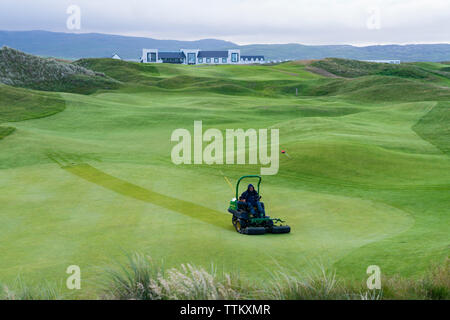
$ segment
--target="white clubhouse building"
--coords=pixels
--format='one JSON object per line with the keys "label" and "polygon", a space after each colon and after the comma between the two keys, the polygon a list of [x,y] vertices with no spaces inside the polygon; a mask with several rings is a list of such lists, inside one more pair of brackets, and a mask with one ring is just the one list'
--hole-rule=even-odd
{"label": "white clubhouse building", "polygon": [[162,63],[185,64],[193,65],[200,64],[261,64],[265,62],[264,56],[241,56],[239,49],[234,49],[223,51],[207,51],[196,49],[181,49],[180,51],[164,52],[160,51],[157,49],[143,49],[143,52],[141,62],[146,63]]}

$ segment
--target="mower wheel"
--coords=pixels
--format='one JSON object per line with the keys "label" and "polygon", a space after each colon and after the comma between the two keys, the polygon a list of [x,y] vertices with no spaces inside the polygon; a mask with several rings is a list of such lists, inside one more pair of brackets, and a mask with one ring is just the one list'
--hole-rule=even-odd
{"label": "mower wheel", "polygon": [[244,229],[242,233],[249,235],[260,235],[265,234],[266,231],[264,227],[248,227]]}
{"label": "mower wheel", "polygon": [[290,227],[288,226],[274,226],[273,228],[272,226],[272,231],[270,231],[274,234],[290,233]]}
{"label": "mower wheel", "polygon": [[232,223],[238,233],[243,233],[243,231],[245,228],[245,222],[238,218],[234,216],[233,215],[232,222]]}

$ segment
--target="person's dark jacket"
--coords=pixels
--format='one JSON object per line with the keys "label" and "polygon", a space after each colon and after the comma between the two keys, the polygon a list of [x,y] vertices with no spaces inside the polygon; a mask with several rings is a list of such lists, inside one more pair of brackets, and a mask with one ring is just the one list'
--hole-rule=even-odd
{"label": "person's dark jacket", "polygon": [[[260,198],[258,193],[254,188],[252,184],[250,184],[249,183],[248,188],[245,192],[243,192],[240,198],[241,199],[245,199],[247,203],[254,204],[255,204],[259,201],[259,197]],[[249,191],[250,187],[253,187],[253,191]]]}

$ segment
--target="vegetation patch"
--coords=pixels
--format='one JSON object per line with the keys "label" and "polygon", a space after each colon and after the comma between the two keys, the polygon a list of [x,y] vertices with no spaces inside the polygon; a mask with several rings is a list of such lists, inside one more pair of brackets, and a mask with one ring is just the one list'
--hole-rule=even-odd
{"label": "vegetation patch", "polygon": [[450,155],[450,102],[438,102],[436,106],[416,123],[413,128],[416,132],[420,136],[434,145],[438,148],[443,152]]}
{"label": "vegetation patch", "polygon": [[400,299],[445,300],[450,298],[450,266],[448,258],[442,265],[434,266],[423,278],[410,280],[399,277],[385,277],[381,280],[382,285],[381,289],[368,290],[364,283],[347,282],[338,278],[334,272],[319,265],[311,272],[305,274],[299,272],[289,273],[279,270],[272,273],[265,283],[248,281],[237,273],[233,274],[220,272],[213,266],[208,270],[188,264],[183,264],[177,268],[165,269],[163,265],[141,254],[128,255],[128,263],[117,268],[108,270],[104,288],[104,297],[111,299],[168,300],[236,300],[240,299],[283,300],[363,300]]}
{"label": "vegetation patch", "polygon": [[59,300],[63,299],[63,295],[60,293],[61,289],[52,284],[48,283],[40,283],[38,284],[34,283],[30,284],[25,282],[22,278],[18,277],[10,286],[0,283],[0,300]]}
{"label": "vegetation patch", "polygon": [[0,140],[7,136],[11,134],[15,131],[15,128],[11,127],[1,127],[0,125]]}
{"label": "vegetation patch", "polygon": [[8,85],[46,91],[51,91],[70,92],[86,94],[92,93],[100,89],[114,89],[119,87],[119,82],[102,74],[77,65],[50,58],[43,58],[36,56],[27,54],[7,47],[0,48],[0,83]]}
{"label": "vegetation patch", "polygon": [[391,76],[414,79],[426,79],[431,80],[436,79],[434,75],[428,71],[416,66],[412,64],[391,64],[367,62],[363,61],[333,58],[329,58],[312,62],[311,65],[314,67],[320,68],[337,76],[352,78],[371,75],[378,75]]}
{"label": "vegetation patch", "polygon": [[65,102],[59,94],[36,91],[21,88],[17,88],[0,84],[0,96],[2,97],[0,100],[0,123],[5,122],[14,122],[44,117],[49,116],[62,111],[65,109]]}
{"label": "vegetation patch", "polygon": [[[346,281],[337,277],[335,272],[317,264],[314,271],[307,273],[298,272],[290,273],[279,270],[271,273],[266,281],[250,281],[238,273],[229,273],[219,270],[213,265],[207,269],[190,264],[182,264],[175,268],[165,268],[163,262],[158,262],[147,256],[137,253],[128,256],[127,263],[114,267],[105,268],[101,284],[102,290],[96,295],[96,299],[133,300],[392,300],[450,300],[450,270],[449,259],[445,260],[442,264],[433,266],[423,277],[416,279],[406,279],[398,276],[381,278],[381,289],[368,289],[365,282]],[[19,277],[10,285],[0,284],[0,300],[59,300],[67,298],[60,287],[49,283],[28,284]]]}
{"label": "vegetation patch", "polygon": [[74,62],[73,65],[89,69],[98,72],[103,73],[110,77],[123,82],[134,82],[145,83],[152,82],[153,78],[159,76],[158,68],[153,65],[147,64],[137,63],[105,58],[89,58],[87,59],[81,59]]}

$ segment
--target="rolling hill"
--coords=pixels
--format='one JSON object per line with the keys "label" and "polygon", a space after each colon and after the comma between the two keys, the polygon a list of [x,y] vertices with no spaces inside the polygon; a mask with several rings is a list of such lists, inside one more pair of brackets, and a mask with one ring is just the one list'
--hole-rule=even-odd
{"label": "rolling hill", "polygon": [[67,62],[49,58],[43,58],[27,54],[11,48],[5,47],[0,48],[0,83],[15,86],[47,91],[55,91],[85,93],[102,88],[106,89],[111,88],[116,88],[119,84],[116,80],[106,77],[101,73],[97,73],[82,67]]}

